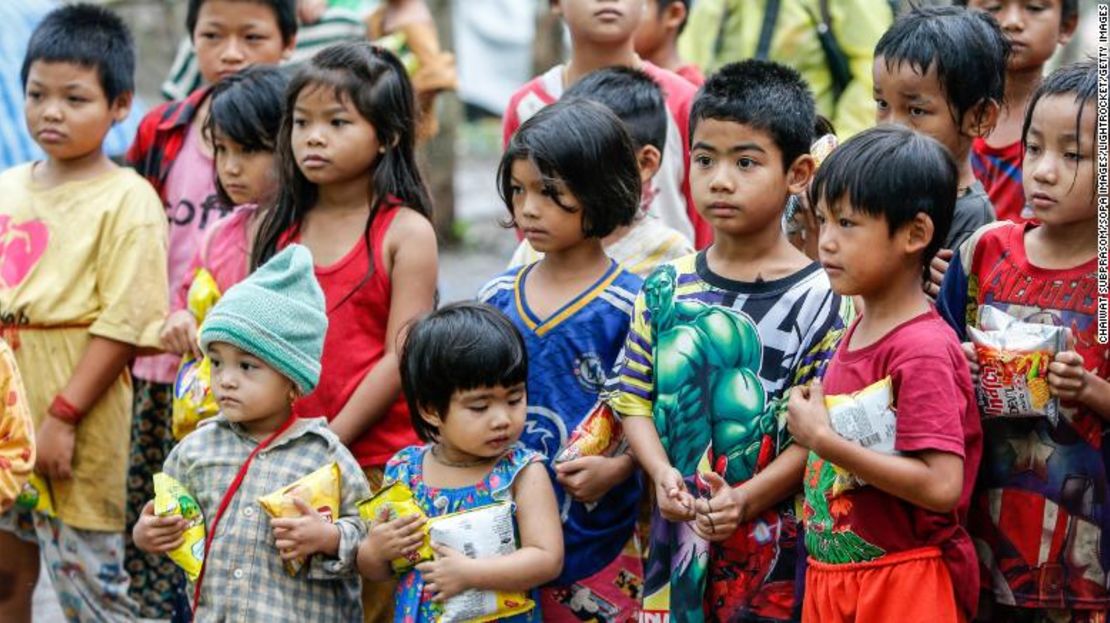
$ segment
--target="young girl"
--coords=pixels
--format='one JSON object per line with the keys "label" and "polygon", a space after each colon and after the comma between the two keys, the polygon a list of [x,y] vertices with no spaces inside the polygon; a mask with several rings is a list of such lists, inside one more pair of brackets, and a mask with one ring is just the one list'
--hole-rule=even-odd
{"label": "young girl", "polygon": [[630,457],[585,457],[554,467],[553,460],[577,424],[593,409],[626,335],[633,303],[642,281],[605,255],[601,239],[633,220],[640,203],[641,183],[632,141],[620,120],[602,104],[571,97],[546,108],[524,123],[512,138],[498,168],[500,190],[514,224],[543,259],[528,266],[512,269],[489,282],[478,296],[509,316],[524,336],[532,366],[528,378],[528,421],[522,442],[543,455],[557,481],[556,492],[563,521],[567,556],[561,576],[541,593],[545,621],[579,621],[578,615],[605,613],[623,620],[638,613],[638,594],[618,587],[639,584],[643,569],[636,554],[621,555],[635,527],[640,488]]}
{"label": "young girl", "polygon": [[210,227],[185,273],[186,277],[175,291],[172,308],[179,310],[171,314],[164,326],[161,336],[166,349],[181,354],[200,355],[196,337],[197,321],[186,307],[187,294],[198,270],[203,268],[213,276],[221,293],[247,276],[250,260],[250,249],[263,215],[273,200],[278,187],[274,153],[282,117],[283,97],[287,79],[276,67],[256,66],[228,77],[214,86],[209,97],[210,106],[204,129],[206,137],[213,146],[217,193],[227,205],[236,206],[233,213]]}
{"label": "young girl", "polygon": [[[400,329],[417,315],[433,308],[437,273],[436,239],[430,220],[431,204],[414,159],[414,107],[412,90],[403,67],[393,54],[365,43],[343,43],[323,50],[296,74],[286,92],[286,104],[279,142],[281,189],[274,209],[265,216],[253,252],[256,266],[289,242],[301,242],[313,252],[317,278],[326,295],[329,324],[322,359],[322,382],[314,392],[298,401],[293,410],[300,416],[326,416],[334,433],[350,448],[374,487],[380,484],[384,465],[397,451],[416,442],[400,387],[397,353]],[[375,608],[391,608],[392,587],[383,587],[378,594],[365,594],[367,620],[381,620]]]}
{"label": "young girl", "polygon": [[[1024,192],[1039,225],[1002,222],[979,230],[960,249],[946,275],[937,304],[963,341],[967,339],[965,327],[976,323],[980,307],[990,305],[1024,321],[1068,327],[1071,334],[1067,351],[1056,354],[1048,369],[1047,382],[1051,393],[1060,398],[1061,417],[1055,425],[1046,418],[994,418],[983,421],[983,462],[967,522],[987,575],[994,578],[993,595],[983,601],[982,621],[1039,622],[1043,621],[1106,622],[1110,599],[1106,582],[1110,569],[1106,545],[1110,532],[1107,438],[1110,423],[1110,349],[1098,339],[1100,309],[1106,304],[1106,294],[1098,294],[1098,209],[1096,203],[1096,101],[1099,71],[1093,60],[1061,68],[1046,78],[1030,99],[1022,131]],[[965,343],[974,374],[978,360]]]}
{"label": "young girl", "polygon": [[[396,596],[398,622],[429,623],[436,620],[436,604],[468,589],[527,592],[557,576],[562,566],[563,547],[557,507],[551,484],[540,455],[518,443],[525,424],[528,358],[523,339],[511,323],[496,310],[481,304],[465,302],[447,306],[412,326],[402,357],[402,377],[414,428],[427,445],[407,447],[392,458],[386,469],[385,480],[404,484],[413,491],[414,499],[428,517],[436,517],[503,501],[514,501],[521,547],[509,556],[475,561],[449,549],[438,549],[434,560],[422,563],[402,577]],[[370,581],[390,578],[390,560],[418,550],[424,538],[423,520],[406,517],[375,525],[357,553],[359,570]],[[544,621],[538,607],[505,621]]]}

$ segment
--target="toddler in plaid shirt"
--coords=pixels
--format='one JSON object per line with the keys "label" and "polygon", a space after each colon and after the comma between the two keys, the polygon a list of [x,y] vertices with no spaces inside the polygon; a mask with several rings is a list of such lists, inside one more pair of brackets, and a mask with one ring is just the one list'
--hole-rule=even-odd
{"label": "toddler in plaid shirt", "polygon": [[[323,294],[313,275],[313,260],[305,246],[291,245],[242,282],[232,287],[211,311],[200,331],[201,347],[212,360],[212,387],[222,412],[188,436],[167,457],[163,471],[182,483],[196,498],[207,522],[206,563],[193,589],[195,621],[303,621],[310,613],[313,621],[361,621],[360,581],[355,570],[355,552],[366,531],[357,511],[357,502],[370,495],[368,483],[354,458],[327,427],[324,418],[295,418],[290,405],[300,395],[313,391],[319,379],[321,353],[327,325]],[[341,502],[333,524],[301,500],[295,500],[303,516],[268,520],[257,499],[333,462],[338,464],[341,477]],[[151,553],[165,553],[181,544],[186,521],[179,517],[156,517],[149,502],[133,532],[136,546]],[[308,556],[307,569],[292,577],[286,573],[282,561]]]}

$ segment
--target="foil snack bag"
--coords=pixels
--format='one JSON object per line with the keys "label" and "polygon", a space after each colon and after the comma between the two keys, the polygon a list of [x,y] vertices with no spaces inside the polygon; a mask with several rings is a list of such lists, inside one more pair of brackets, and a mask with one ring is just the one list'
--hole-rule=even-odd
{"label": "foil snack bag", "polygon": [[[218,404],[211,391],[211,363],[207,356],[200,359],[190,356],[185,356],[178,370],[173,387],[172,414],[172,432],[175,439],[180,440],[195,429],[199,422],[217,414],[219,410]],[[207,270],[199,269],[188,291],[188,309],[195,316],[199,327],[208,312],[221,296],[215,280]]]}
{"label": "foil snack bag", "polygon": [[[413,515],[426,516],[414,499],[411,489],[403,483],[395,482],[382,488],[374,496],[358,504],[360,517],[372,528],[374,524],[386,522]],[[425,540],[421,547],[411,555],[391,560],[391,567],[394,573],[399,575],[408,571],[420,562],[432,559],[434,554],[427,537],[428,527],[424,524]]]}
{"label": "foil snack bag", "polygon": [[195,582],[203,566],[206,529],[201,509],[195,498],[175,479],[164,473],[157,473],[153,475],[154,495],[154,513],[159,516],[181,516],[188,522],[184,534],[184,541],[182,545],[168,553],[171,560],[181,567],[190,581]]}
{"label": "foil snack bag", "polygon": [[605,401],[599,401],[588,415],[577,426],[568,439],[564,447],[555,458],[556,463],[568,462],[586,456],[610,456],[615,454],[625,446],[621,421]]}
{"label": "foil snack bag", "polygon": [[49,517],[55,517],[56,515],[53,505],[51,490],[47,481],[36,473],[31,473],[27,481],[23,486],[14,504],[24,509],[42,513]]}
{"label": "foil snack bag", "polygon": [[[299,498],[330,522],[334,522],[339,512],[341,496],[341,479],[338,464],[333,462],[282,488],[258,499],[259,504],[272,518],[299,518],[302,514],[292,499]],[[303,557],[284,562],[287,573],[292,576],[296,576],[307,562]]]}

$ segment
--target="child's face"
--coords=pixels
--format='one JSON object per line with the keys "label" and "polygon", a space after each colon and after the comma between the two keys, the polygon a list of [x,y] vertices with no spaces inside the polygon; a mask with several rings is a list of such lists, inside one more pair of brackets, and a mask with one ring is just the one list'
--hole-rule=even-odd
{"label": "child's face", "polygon": [[692,139],[690,181],[691,192],[698,212],[710,223],[717,235],[746,236],[765,231],[769,227],[780,228],[781,216],[788,196],[803,191],[812,171],[812,159],[804,156],[784,169],[782,152],[769,133],[741,123],[715,119],[698,120]]}
{"label": "child's face", "polygon": [[209,345],[207,353],[211,361],[211,388],[222,412],[230,421],[239,423],[253,433],[265,434],[276,430],[290,414],[292,401],[296,395],[293,383],[260,359],[228,343],[215,342]]}
{"label": "child's face", "polygon": [[265,4],[248,0],[207,0],[201,6],[197,15],[197,22],[192,37],[200,71],[205,82],[212,83],[255,64],[278,64],[293,49],[294,41],[283,41],[276,14],[273,8]]}
{"label": "child's face", "polygon": [[969,0],[968,6],[986,11],[995,17],[1013,47],[1008,62],[1008,71],[1039,70],[1052,56],[1058,45],[1065,45],[1073,33],[1076,25],[1076,19],[1069,19],[1068,23],[1062,23],[1061,16],[1062,8],[1060,0]]}
{"label": "child's face", "polygon": [[574,246],[585,238],[583,231],[583,208],[562,181],[546,179],[530,159],[518,159],[510,166],[513,215],[516,224],[524,236],[536,251],[543,253],[557,252]]}
{"label": "child's face", "polygon": [[374,126],[362,116],[348,97],[337,97],[334,88],[328,85],[310,85],[301,90],[294,104],[291,144],[296,163],[306,178],[314,184],[324,185],[347,181],[368,173],[379,156],[380,145]]}
{"label": "child's face", "polygon": [[572,39],[603,44],[622,44],[631,38],[641,23],[645,1],[654,2],[654,0],[556,0],[553,4],[553,10],[562,15],[570,32]]}
{"label": "child's face", "polygon": [[30,134],[49,156],[57,160],[70,160],[88,155],[99,150],[105,136],[113,124],[124,120],[129,112],[131,98],[130,94],[121,95],[116,102],[109,102],[100,81],[97,69],[68,62],[33,61],[29,70],[24,99],[24,116]]}
{"label": "child's face", "polygon": [[446,417],[440,417],[437,413],[425,412],[421,415],[428,423],[437,428],[439,442],[458,454],[475,458],[492,458],[502,454],[519,439],[524,425],[527,408],[525,383],[509,387],[500,386],[479,388],[455,392],[448,407]]}
{"label": "child's face", "polygon": [[669,31],[661,13],[658,0],[646,0],[641,21],[635,33],[635,50],[641,57],[648,57],[664,45],[668,37],[673,36]]}
{"label": "child's face", "polygon": [[274,152],[265,150],[248,151],[240,144],[217,131],[214,136],[213,144],[217,174],[221,185],[235,205],[263,203],[274,194],[277,184]]}
{"label": "child's face", "polygon": [[[831,209],[826,201],[820,201],[816,212],[819,229],[818,257],[830,280],[833,289],[839,294],[845,296],[867,296],[889,286],[893,264],[907,257],[907,236],[910,225],[905,225],[892,234],[885,218],[873,216],[854,210],[846,199],[840,199]],[[919,214],[918,218],[928,221],[931,238],[931,220]]]}
{"label": "child's face", "polygon": [[1088,103],[1082,110],[1082,117],[1077,127],[1077,116],[1081,113],[1072,93],[1044,97],[1038,101],[1033,112],[1027,137],[1023,166],[1023,182],[1027,203],[1032,206],[1036,219],[1049,226],[1058,226],[1093,220],[1096,216],[1094,193],[1094,181],[1096,162],[1093,142],[1096,112],[1093,103]]}

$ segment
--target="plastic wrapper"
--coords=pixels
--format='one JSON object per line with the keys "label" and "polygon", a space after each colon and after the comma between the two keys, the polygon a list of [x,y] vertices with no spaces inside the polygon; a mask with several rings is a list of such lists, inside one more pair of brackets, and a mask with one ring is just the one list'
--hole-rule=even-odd
{"label": "plastic wrapper", "polygon": [[[178,370],[173,387],[172,416],[172,432],[175,438],[180,440],[195,429],[199,422],[217,414],[219,410],[218,404],[211,390],[211,364],[207,356],[200,359],[190,356],[185,356]],[[188,292],[188,308],[200,326],[208,312],[221,296],[215,280],[209,272],[203,268],[198,270]]]}
{"label": "plastic wrapper", "polygon": [[1002,417],[1009,418],[1044,417],[1056,424],[1059,419],[1059,400],[1050,391],[1047,379],[1049,365],[1058,353],[1066,349],[1067,332],[1063,327],[1023,322],[993,307],[983,305],[980,309],[979,328],[968,327],[969,335],[975,349],[979,364],[979,381],[976,392],[981,416],[985,419]]}
{"label": "plastic wrapper", "polygon": [[[512,503],[504,502],[431,519],[428,524],[430,539],[433,544],[445,546],[476,559],[504,556],[513,553],[517,548],[513,514],[514,508]],[[483,623],[513,616],[526,612],[535,607],[535,603],[525,593],[469,590],[446,600],[441,606],[436,619],[437,623]]]}
{"label": "plastic wrapper", "polygon": [[419,59],[412,50],[409,44],[408,38],[404,32],[399,31],[384,36],[374,41],[374,43],[388,50],[396,55],[401,62],[406,71],[409,76],[413,76],[421,67]]}
{"label": "plastic wrapper", "polygon": [[558,453],[555,459],[556,463],[568,462],[586,456],[611,456],[623,449],[626,445],[621,422],[606,402],[600,401],[593,409],[578,425],[571,434],[563,449]]}
{"label": "plastic wrapper", "polygon": [[[895,454],[896,424],[896,414],[893,404],[893,390],[890,377],[881,380],[853,393],[825,396],[825,404],[833,430],[842,437],[855,442],[868,449],[885,454]],[[861,478],[834,465],[836,477],[830,490],[832,495],[839,495],[849,490],[866,484]]]}
{"label": "plastic wrapper", "polygon": [[39,512],[50,517],[56,517],[51,491],[48,482],[38,474],[32,473],[24,484],[16,500],[16,505],[24,509]]}
{"label": "plastic wrapper", "polygon": [[196,581],[203,566],[206,531],[203,515],[200,507],[195,498],[175,479],[164,473],[157,473],[153,476],[154,492],[154,513],[159,516],[180,516],[187,521],[183,544],[168,553],[169,557],[182,568],[190,581]]}
{"label": "plastic wrapper", "polygon": [[[372,528],[374,524],[387,522],[414,515],[418,515],[427,518],[425,514],[413,498],[413,494],[410,488],[401,482],[395,482],[384,487],[373,496],[359,504],[359,516]],[[417,551],[410,555],[392,560],[391,567],[394,573],[399,575],[408,571],[420,562],[432,559],[434,555],[427,537],[428,527],[425,523],[424,531],[426,536],[424,543]]]}
{"label": "plastic wrapper", "polygon": [[[333,462],[286,486],[277,491],[262,497],[258,500],[263,509],[273,518],[299,518],[302,514],[295,504],[293,498],[300,498],[327,520],[333,522],[338,515],[341,497],[341,479],[338,464]],[[296,576],[307,562],[303,557],[285,561],[285,570],[292,576]]]}

